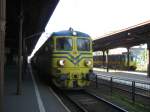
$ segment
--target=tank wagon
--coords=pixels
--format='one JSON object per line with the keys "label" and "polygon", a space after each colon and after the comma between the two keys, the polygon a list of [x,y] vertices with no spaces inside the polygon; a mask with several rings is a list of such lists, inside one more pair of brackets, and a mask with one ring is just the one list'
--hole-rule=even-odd
{"label": "tank wagon", "polygon": [[80,89],[85,87],[89,85],[90,83],[90,79],[94,78],[95,76],[93,72],[93,63],[92,46],[92,42],[91,37],[87,34],[77,31],[72,30],[74,29],[68,29],[70,30],[56,32],[52,33],[52,34],[47,40],[41,48],[40,48],[32,59],[32,62],[34,66],[44,74],[46,74],[50,77],[50,81],[52,81],[57,87],[65,89]]}

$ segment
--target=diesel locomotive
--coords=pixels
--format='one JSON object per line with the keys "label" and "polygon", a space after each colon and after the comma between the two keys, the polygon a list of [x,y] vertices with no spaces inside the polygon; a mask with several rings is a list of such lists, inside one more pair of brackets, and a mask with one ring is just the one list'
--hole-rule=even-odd
{"label": "diesel locomotive", "polygon": [[92,45],[92,41],[91,37],[87,34],[77,31],[72,30],[74,29],[68,29],[70,30],[61,31],[52,33],[52,34],[43,45],[37,52],[34,57],[33,56],[32,62],[36,67],[39,70],[43,72],[43,74],[47,74],[50,78],[50,82],[51,80],[57,87],[65,89],[81,89],[89,85],[90,83],[90,79],[95,77],[95,75],[93,72],[93,62]]}

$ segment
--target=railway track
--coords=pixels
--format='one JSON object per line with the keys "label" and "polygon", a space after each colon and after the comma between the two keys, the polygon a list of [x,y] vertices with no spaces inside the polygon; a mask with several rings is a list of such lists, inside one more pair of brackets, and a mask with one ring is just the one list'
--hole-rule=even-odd
{"label": "railway track", "polygon": [[79,111],[86,112],[129,112],[125,110],[105,100],[101,98],[100,97],[86,91],[70,91],[68,92],[64,92],[65,95],[68,99],[69,100],[81,110]]}

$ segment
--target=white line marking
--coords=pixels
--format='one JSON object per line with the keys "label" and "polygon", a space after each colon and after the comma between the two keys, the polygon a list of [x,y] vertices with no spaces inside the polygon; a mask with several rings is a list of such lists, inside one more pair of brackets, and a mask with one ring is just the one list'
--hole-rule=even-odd
{"label": "white line marking", "polygon": [[58,100],[61,104],[61,105],[65,106],[63,107],[68,111],[66,112],[71,112],[69,108],[68,110],[68,108],[62,101],[54,91],[49,87],[49,89],[51,92]]}
{"label": "white line marking", "polygon": [[29,67],[31,75],[33,82],[34,87],[37,99],[39,110],[41,112],[46,112],[41,98],[40,95],[37,84],[36,83],[36,82],[31,69],[31,66]]}

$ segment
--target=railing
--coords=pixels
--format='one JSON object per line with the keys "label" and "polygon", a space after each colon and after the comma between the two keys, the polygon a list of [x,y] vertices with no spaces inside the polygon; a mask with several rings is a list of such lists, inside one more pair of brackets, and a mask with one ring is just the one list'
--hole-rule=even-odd
{"label": "railing", "polygon": [[98,85],[104,85],[110,88],[110,92],[112,95],[114,87],[115,89],[119,89],[127,92],[130,93],[131,98],[133,103],[135,102],[135,98],[137,94],[138,95],[142,97],[146,97],[146,98],[150,99],[150,83],[148,83],[141,81],[134,81],[130,79],[126,79],[115,77],[108,76],[99,74],[97,76],[96,74],[96,79],[94,80],[97,88],[100,86]]}

